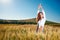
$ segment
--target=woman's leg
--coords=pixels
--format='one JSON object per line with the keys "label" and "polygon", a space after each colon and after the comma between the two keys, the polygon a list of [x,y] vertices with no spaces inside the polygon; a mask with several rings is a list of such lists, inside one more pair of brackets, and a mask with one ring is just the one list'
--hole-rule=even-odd
{"label": "woman's leg", "polygon": [[40,26],[39,31],[40,32],[42,32],[42,26]]}
{"label": "woman's leg", "polygon": [[42,32],[43,32],[44,27],[42,26],[40,26],[39,31]]}
{"label": "woman's leg", "polygon": [[37,25],[36,33],[37,31],[38,33],[39,28]]}
{"label": "woman's leg", "polygon": [[38,32],[39,28],[39,23],[37,23],[37,27],[36,32]]}

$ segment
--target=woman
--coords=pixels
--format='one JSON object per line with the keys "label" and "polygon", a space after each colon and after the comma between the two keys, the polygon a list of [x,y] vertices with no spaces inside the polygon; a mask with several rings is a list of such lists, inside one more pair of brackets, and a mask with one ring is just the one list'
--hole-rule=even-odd
{"label": "woman", "polygon": [[43,10],[41,5],[39,5],[38,9],[38,13],[36,19],[37,23],[37,27],[36,32],[41,31],[39,32],[43,32],[44,26],[46,19],[44,10]]}

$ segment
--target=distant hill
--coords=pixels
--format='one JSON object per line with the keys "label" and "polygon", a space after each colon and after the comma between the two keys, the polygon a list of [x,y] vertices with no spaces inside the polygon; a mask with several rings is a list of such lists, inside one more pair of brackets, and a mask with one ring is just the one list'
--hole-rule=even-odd
{"label": "distant hill", "polygon": [[[20,20],[4,20],[0,19],[0,24],[38,24],[36,22],[36,18],[32,18],[32,19]],[[60,23],[58,23],[50,21],[46,21],[46,23],[44,24],[49,25],[57,25],[55,24],[60,25]]]}

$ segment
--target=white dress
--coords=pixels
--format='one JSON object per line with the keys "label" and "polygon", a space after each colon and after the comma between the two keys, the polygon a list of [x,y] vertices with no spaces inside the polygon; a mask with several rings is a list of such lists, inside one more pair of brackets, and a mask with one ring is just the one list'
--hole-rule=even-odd
{"label": "white dress", "polygon": [[[38,21],[37,25],[40,29],[41,25],[43,29],[44,27],[44,26],[46,19],[45,13],[43,9],[42,10],[44,17],[43,19]],[[41,12],[40,11],[39,9],[37,13]]]}

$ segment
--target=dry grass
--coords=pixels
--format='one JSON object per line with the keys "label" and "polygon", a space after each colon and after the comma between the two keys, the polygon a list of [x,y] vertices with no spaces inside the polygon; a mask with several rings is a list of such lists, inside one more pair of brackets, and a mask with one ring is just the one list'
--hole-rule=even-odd
{"label": "dry grass", "polygon": [[57,27],[45,25],[44,32],[45,33],[39,33],[41,32],[37,33],[35,32],[36,30],[36,25],[30,24],[21,25],[17,24],[0,24],[0,40],[60,40],[60,27]]}

